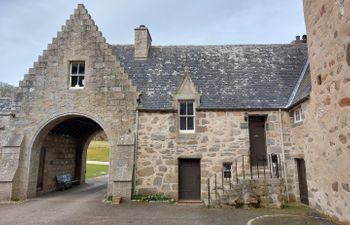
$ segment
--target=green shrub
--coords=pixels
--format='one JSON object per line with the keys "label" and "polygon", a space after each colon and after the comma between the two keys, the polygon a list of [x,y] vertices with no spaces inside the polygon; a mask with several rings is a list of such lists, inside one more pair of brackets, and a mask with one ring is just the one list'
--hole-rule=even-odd
{"label": "green shrub", "polygon": [[132,200],[135,200],[143,202],[165,202],[174,203],[175,201],[175,200],[167,196],[159,194],[154,194],[156,195],[136,195],[132,196]]}

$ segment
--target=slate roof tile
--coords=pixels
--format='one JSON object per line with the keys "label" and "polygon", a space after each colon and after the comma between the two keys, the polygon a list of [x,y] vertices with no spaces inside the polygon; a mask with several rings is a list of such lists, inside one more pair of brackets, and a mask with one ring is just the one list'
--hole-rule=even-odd
{"label": "slate roof tile", "polygon": [[307,49],[306,44],[287,44],[283,45],[231,45],[209,46],[152,46],[149,53],[149,57],[145,60],[134,60],[134,45],[113,45],[113,50],[133,82],[142,93],[140,109],[166,110],[172,108],[172,97],[182,80],[185,66],[189,67],[192,81],[202,95],[200,108],[209,109],[264,109],[285,108],[307,60]]}

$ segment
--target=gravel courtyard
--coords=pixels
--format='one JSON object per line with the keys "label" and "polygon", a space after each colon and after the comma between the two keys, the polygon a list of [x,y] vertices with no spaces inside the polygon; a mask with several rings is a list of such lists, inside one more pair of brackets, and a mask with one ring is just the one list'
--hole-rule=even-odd
{"label": "gravel courtyard", "polygon": [[[86,185],[61,192],[55,192],[21,203],[0,204],[0,225],[57,225],[61,224],[70,225],[88,225],[92,224],[103,225],[115,224],[156,225],[178,225],[182,224],[201,225],[213,224],[228,225],[263,225],[286,224],[300,225],[329,225],[334,224],[327,220],[320,218],[307,216],[303,213],[297,212],[298,216],[289,215],[285,216],[279,216],[286,213],[293,214],[287,210],[246,209],[208,209],[201,205],[151,204],[130,202],[115,206],[101,202],[106,192],[106,185],[107,177],[99,177],[87,181]],[[274,215],[273,217],[263,215]]]}

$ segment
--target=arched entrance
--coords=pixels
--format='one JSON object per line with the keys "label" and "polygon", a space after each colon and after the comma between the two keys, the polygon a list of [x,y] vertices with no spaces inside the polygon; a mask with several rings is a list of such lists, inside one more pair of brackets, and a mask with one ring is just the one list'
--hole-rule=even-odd
{"label": "arched entrance", "polygon": [[48,122],[38,133],[33,143],[32,149],[31,166],[31,183],[30,181],[32,196],[35,192],[35,195],[50,192],[56,190],[56,176],[66,174],[70,174],[81,184],[85,183],[86,163],[87,148],[91,140],[95,135],[103,130],[102,125],[94,120],[86,116],[78,115],[65,115]]}

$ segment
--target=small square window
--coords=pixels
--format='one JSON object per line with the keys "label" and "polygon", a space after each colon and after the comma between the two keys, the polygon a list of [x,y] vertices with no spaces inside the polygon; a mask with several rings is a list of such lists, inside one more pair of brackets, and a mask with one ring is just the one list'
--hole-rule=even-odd
{"label": "small square window", "polygon": [[195,124],[194,103],[193,101],[185,101],[179,103],[179,122],[180,132],[183,133],[193,133],[195,129]]}
{"label": "small square window", "polygon": [[85,62],[71,62],[70,65],[70,88],[73,89],[80,89],[84,88],[85,82],[84,84],[85,74]]}
{"label": "small square window", "polygon": [[295,109],[293,113],[293,115],[294,123],[298,123],[303,121],[303,112],[301,107],[299,107]]}

